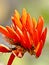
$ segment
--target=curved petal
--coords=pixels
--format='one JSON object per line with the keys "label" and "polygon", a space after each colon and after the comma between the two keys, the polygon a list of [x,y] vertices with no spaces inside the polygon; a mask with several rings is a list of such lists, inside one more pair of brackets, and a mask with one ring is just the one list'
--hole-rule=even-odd
{"label": "curved petal", "polygon": [[20,21],[20,17],[18,11],[16,9],[15,12],[14,17],[12,17],[12,20],[15,26],[17,25],[20,29],[22,29],[22,25]]}
{"label": "curved petal", "polygon": [[24,47],[26,47],[26,42],[25,37],[23,33],[17,25],[16,27],[16,31],[20,37],[21,38],[19,42],[20,42],[20,44]]}
{"label": "curved petal", "polygon": [[18,19],[19,20],[20,19],[20,15],[18,11],[16,9],[14,13],[14,14]]}
{"label": "curved petal", "polygon": [[19,41],[20,37],[19,36],[14,30],[15,29],[10,28],[12,27],[6,26],[7,30],[8,30],[12,37],[15,41]]}
{"label": "curved petal", "polygon": [[38,44],[35,50],[36,56],[37,57],[39,57],[41,54],[43,46],[43,44],[42,39]]}
{"label": "curved petal", "polygon": [[8,61],[8,64],[6,65],[11,65],[15,57],[16,56],[12,53]]}
{"label": "curved petal", "polygon": [[41,40],[43,41],[43,47],[46,39],[47,32],[47,28],[45,28],[41,36]]}
{"label": "curved petal", "polygon": [[32,39],[34,43],[35,48],[36,47],[39,41],[39,38],[38,31],[35,29],[32,34]]}
{"label": "curved petal", "polygon": [[37,28],[36,28],[38,32],[40,38],[40,36],[43,28],[44,22],[43,17],[41,16],[40,16],[37,24]]}
{"label": "curved petal", "polygon": [[32,20],[33,26],[35,29],[37,26],[37,22],[35,18],[33,16]]}
{"label": "curved petal", "polygon": [[30,35],[28,31],[26,32],[27,34],[27,39],[28,45],[28,49],[31,49],[34,45]]}
{"label": "curved petal", "polygon": [[24,8],[23,8],[21,20],[23,25],[27,24],[26,23],[27,15],[26,9]]}
{"label": "curved petal", "polygon": [[0,25],[0,33],[1,33],[10,38],[11,37],[7,29],[4,27]]}
{"label": "curved petal", "polygon": [[7,53],[7,52],[11,52],[11,50],[9,48],[2,44],[0,44],[0,52]]}
{"label": "curved petal", "polygon": [[33,25],[32,20],[30,14],[27,14],[26,26],[27,31],[31,34],[33,33]]}
{"label": "curved petal", "polygon": [[33,42],[30,35],[28,31],[27,31],[25,26],[23,26],[22,31],[25,37],[26,41],[26,45],[28,49],[32,47],[33,46]]}

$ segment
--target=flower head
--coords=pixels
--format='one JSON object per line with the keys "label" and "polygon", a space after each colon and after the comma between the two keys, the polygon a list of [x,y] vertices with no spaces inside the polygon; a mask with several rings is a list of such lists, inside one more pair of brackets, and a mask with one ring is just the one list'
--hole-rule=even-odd
{"label": "flower head", "polygon": [[[4,27],[0,25],[0,31],[2,34],[4,34],[5,37],[6,37],[6,38],[10,42],[10,44],[12,44],[12,45],[16,45],[17,50],[19,48],[19,52],[20,52],[20,49],[21,49],[21,52],[23,52],[24,51],[24,54],[27,50],[31,55],[34,55],[35,53],[36,57],[39,57],[41,53],[43,47],[45,42],[45,39],[46,39],[46,34],[47,34],[47,28],[44,29],[43,31],[43,27],[44,27],[44,20],[43,20],[43,17],[41,16],[39,17],[38,22],[36,22],[35,18],[31,18],[30,14],[26,12],[25,8],[23,9],[23,11],[22,11],[22,16],[20,17],[20,16],[17,10],[15,10],[15,12],[14,12],[14,16],[11,17],[12,20],[12,25],[11,26],[6,26],[6,27]],[[18,56],[17,54],[17,51],[15,50],[13,52],[14,52],[14,55],[13,54],[11,56],[13,56],[14,59],[14,55],[17,55]],[[10,63],[9,61],[8,63]],[[26,50],[26,51],[23,50]],[[19,45],[19,47],[18,46]],[[21,48],[23,48],[21,49]],[[22,49],[24,49],[22,50]],[[20,55],[20,54],[19,54]],[[8,65],[9,65],[9,64]]]}

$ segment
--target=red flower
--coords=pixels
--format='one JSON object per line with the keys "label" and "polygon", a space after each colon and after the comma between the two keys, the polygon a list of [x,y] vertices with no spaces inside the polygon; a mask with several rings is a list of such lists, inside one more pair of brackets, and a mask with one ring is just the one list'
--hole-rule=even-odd
{"label": "red flower", "polygon": [[21,58],[27,50],[31,55],[36,55],[36,57],[39,57],[40,55],[45,42],[47,32],[47,28],[44,29],[44,31],[42,31],[44,25],[44,21],[42,16],[39,17],[38,24],[35,19],[36,18],[31,18],[30,14],[25,11],[27,10],[23,9],[21,18],[17,10],[15,10],[14,16],[12,18],[12,22],[13,22],[11,26],[8,26],[4,27],[0,25],[0,33],[4,34],[5,37],[7,41],[9,41],[11,45],[15,45],[15,47],[10,49],[3,45],[0,45],[0,52],[6,53],[7,52],[12,52],[12,53],[9,60],[7,65],[11,65],[13,60],[15,57],[16,56],[20,57]]}

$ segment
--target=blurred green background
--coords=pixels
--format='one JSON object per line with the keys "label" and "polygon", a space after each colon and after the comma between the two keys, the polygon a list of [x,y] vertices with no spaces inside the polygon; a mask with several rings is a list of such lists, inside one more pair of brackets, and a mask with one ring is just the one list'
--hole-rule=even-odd
{"label": "blurred green background", "polygon": [[[21,9],[26,8],[27,12],[29,12],[31,16],[36,18],[37,21],[39,17],[39,16],[43,16],[44,18],[44,25],[47,26],[48,30],[47,37],[44,48],[43,49],[41,56],[37,59],[37,58],[34,57],[36,56],[32,56],[28,53],[25,54],[24,57],[20,59],[16,57],[14,60],[12,65],[49,65],[49,0],[0,0],[0,25],[7,26],[5,25],[10,25],[11,23],[11,17],[13,14],[15,9],[17,9],[21,15],[22,11],[23,10]],[[0,65],[7,65],[7,62],[10,56],[11,55],[7,53],[7,54],[0,53]],[[1,35],[0,33],[0,43],[4,44],[5,45],[9,46],[9,44],[3,40],[2,36]]]}

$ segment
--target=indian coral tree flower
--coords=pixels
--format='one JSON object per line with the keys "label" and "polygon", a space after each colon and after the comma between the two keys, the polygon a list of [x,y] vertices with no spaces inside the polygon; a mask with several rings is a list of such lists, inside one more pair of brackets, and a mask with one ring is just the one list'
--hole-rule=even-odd
{"label": "indian coral tree flower", "polygon": [[10,53],[11,51],[11,55],[7,64],[7,65],[11,65],[13,61],[16,56],[20,58],[23,57],[24,53],[27,51],[32,55],[36,55],[34,56],[39,57],[41,55],[42,49],[45,43],[46,36],[47,32],[47,28],[46,27],[43,31],[44,21],[42,16],[39,17],[38,22],[36,22],[35,18],[31,18],[30,14],[26,12],[25,7],[22,12],[22,14],[21,18],[17,10],[15,10],[14,14],[11,18],[12,20],[12,24],[13,25],[4,27],[0,25],[0,33],[2,33],[6,39],[11,45],[15,45],[15,47],[13,48],[9,48],[5,46],[2,44],[0,44],[0,52],[7,53],[7,52]]}

